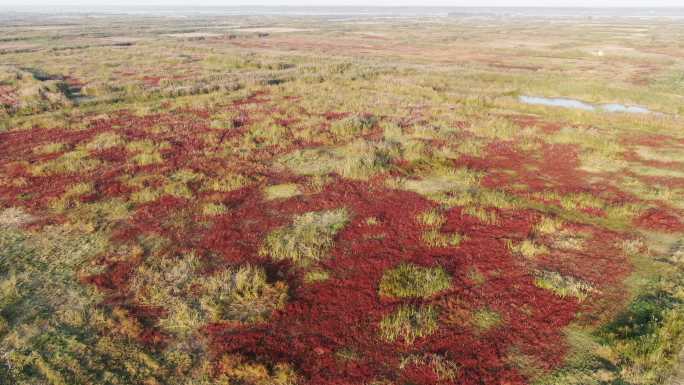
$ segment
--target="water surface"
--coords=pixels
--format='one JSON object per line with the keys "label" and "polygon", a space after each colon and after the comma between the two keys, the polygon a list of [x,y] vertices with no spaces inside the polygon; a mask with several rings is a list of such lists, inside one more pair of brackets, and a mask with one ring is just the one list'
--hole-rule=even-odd
{"label": "water surface", "polygon": [[599,111],[612,112],[631,113],[642,114],[651,113],[650,109],[640,106],[631,106],[615,103],[594,105],[579,100],[568,98],[549,98],[523,95],[518,98],[522,103],[534,105],[538,105],[576,109],[590,111]]}

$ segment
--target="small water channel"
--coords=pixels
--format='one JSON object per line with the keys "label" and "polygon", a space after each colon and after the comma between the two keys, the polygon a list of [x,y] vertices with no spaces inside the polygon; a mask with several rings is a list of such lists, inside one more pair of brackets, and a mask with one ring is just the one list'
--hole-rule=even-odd
{"label": "small water channel", "polygon": [[615,103],[595,105],[578,100],[569,98],[552,98],[529,96],[524,95],[519,97],[520,102],[527,104],[549,106],[583,110],[590,111],[599,111],[612,112],[631,113],[642,114],[653,113],[649,109],[639,106],[631,106]]}

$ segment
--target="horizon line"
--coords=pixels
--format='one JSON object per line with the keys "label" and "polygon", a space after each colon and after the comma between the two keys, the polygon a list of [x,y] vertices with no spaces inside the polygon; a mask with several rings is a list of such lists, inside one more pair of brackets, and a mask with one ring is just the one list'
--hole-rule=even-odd
{"label": "horizon line", "polygon": [[0,8],[5,7],[19,7],[24,8],[47,7],[62,7],[67,6],[71,7],[96,8],[142,8],[149,7],[162,8],[166,7],[179,8],[284,8],[526,8],[549,9],[565,8],[570,9],[637,9],[660,8],[677,8],[684,9],[684,5],[624,5],[616,6],[612,5],[594,6],[585,6],[563,5],[550,6],[542,5],[267,5],[261,4],[255,5],[251,4],[231,5],[211,5],[207,4],[189,5],[154,5],[136,4],[108,5],[102,4],[88,5],[68,3],[62,4],[39,4],[29,5],[21,4],[8,6],[0,4]]}

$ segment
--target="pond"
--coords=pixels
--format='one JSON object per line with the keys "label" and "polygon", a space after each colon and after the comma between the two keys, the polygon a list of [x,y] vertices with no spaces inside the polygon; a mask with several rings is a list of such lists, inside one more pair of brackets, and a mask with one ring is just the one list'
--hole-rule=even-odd
{"label": "pond", "polygon": [[519,97],[519,99],[522,103],[534,105],[539,105],[577,109],[589,111],[624,112],[622,113],[635,113],[639,114],[652,113],[649,109],[639,106],[631,106],[615,103],[594,105],[579,100],[567,98],[552,98],[529,96],[524,95]]}

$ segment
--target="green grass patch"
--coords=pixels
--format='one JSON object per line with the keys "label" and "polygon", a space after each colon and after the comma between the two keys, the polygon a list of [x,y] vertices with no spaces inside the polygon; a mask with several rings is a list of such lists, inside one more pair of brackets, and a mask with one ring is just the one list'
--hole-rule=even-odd
{"label": "green grass patch", "polygon": [[430,305],[417,307],[413,305],[401,305],[391,314],[385,317],[380,323],[379,327],[380,337],[387,342],[391,342],[400,341],[409,345],[413,343],[416,339],[431,335],[438,330],[438,312],[436,308]]}
{"label": "green grass patch", "polygon": [[431,268],[408,264],[401,264],[395,268],[385,271],[379,285],[379,294],[383,296],[399,298],[407,298],[411,297],[422,298],[427,298],[442,291],[449,289],[451,285],[451,278],[447,272],[441,267],[435,267]]}
{"label": "green grass patch", "polygon": [[496,327],[497,327],[503,323],[502,316],[497,312],[487,308],[482,308],[472,313],[471,319],[471,323],[477,330],[481,332],[485,332]]}
{"label": "green grass patch", "polygon": [[301,192],[296,184],[281,184],[268,186],[264,189],[264,195],[267,200],[284,199],[290,198],[301,194]]}
{"label": "green grass patch", "polygon": [[349,215],[346,209],[336,209],[327,211],[311,212],[296,216],[291,224],[273,231],[267,236],[264,244],[260,251],[261,255],[269,256],[275,260],[289,260],[300,266],[306,266],[326,257],[328,251],[333,245],[334,236],[345,227],[349,220]]}
{"label": "green grass patch", "polygon": [[534,283],[537,287],[548,290],[561,297],[574,297],[583,302],[591,293],[600,293],[591,284],[569,276],[564,276],[557,272],[549,271],[536,271]]}

